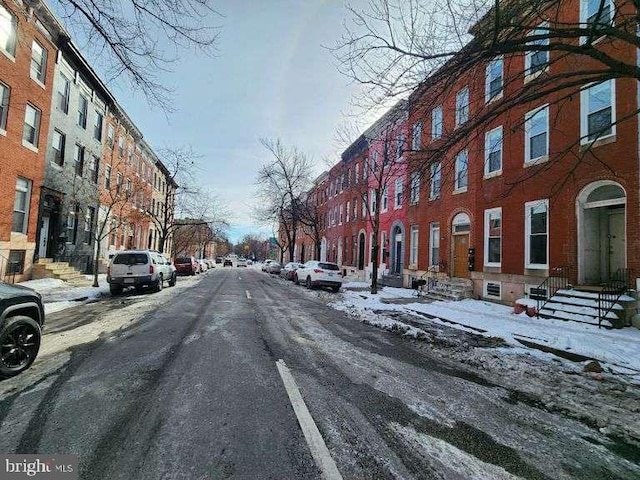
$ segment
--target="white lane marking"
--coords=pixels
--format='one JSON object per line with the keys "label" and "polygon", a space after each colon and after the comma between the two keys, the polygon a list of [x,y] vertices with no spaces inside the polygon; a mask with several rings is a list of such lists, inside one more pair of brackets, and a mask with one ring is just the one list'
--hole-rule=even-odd
{"label": "white lane marking", "polygon": [[247,290],[245,291],[247,299],[251,299],[252,298],[250,292]]}
{"label": "white lane marking", "polygon": [[342,480],[342,476],[338,470],[336,465],[301,395],[294,379],[290,371],[283,360],[279,359],[276,363],[277,368],[282,380],[299,423],[316,464],[321,471],[324,479],[329,480]]}

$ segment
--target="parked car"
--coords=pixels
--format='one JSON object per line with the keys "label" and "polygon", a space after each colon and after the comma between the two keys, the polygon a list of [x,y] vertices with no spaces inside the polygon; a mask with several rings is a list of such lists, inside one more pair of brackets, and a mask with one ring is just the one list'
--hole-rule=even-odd
{"label": "parked car", "polygon": [[247,267],[247,260],[241,257],[237,259],[237,267]]}
{"label": "parked car", "polygon": [[194,257],[179,257],[174,260],[175,267],[179,275],[194,275],[200,272],[200,268],[198,263]]}
{"label": "parked car", "polygon": [[209,267],[207,263],[204,259],[197,259],[198,265],[199,263],[200,273],[203,273],[208,270]]}
{"label": "parked car", "polygon": [[269,264],[275,261],[275,260],[270,259],[266,259],[263,263],[261,269],[264,272],[266,272]]}
{"label": "parked car", "polygon": [[295,278],[295,274],[296,270],[302,266],[302,264],[298,262],[288,262],[282,269],[280,273],[280,277],[293,281]]}
{"label": "parked car", "polygon": [[233,266],[233,262],[232,259],[228,258],[225,258],[223,263],[223,267],[231,266],[231,267]]}
{"label": "parked car", "polygon": [[253,265],[253,261],[249,259],[246,261],[246,265],[248,266],[252,266]]}
{"label": "parked car", "polygon": [[268,265],[266,269],[266,272],[270,274],[279,274],[282,268],[282,266],[279,262],[273,261],[268,264]]}
{"label": "parked car", "polygon": [[163,255],[155,251],[147,250],[126,250],[116,253],[113,257],[107,270],[107,281],[110,286],[110,292],[114,295],[118,295],[127,287],[135,287],[136,291],[141,292],[146,287],[151,287],[156,291],[162,290],[164,281],[168,282],[169,286],[174,286],[176,282],[177,271]]}
{"label": "parked car", "polygon": [[218,257],[215,258],[215,263],[218,264],[222,264],[223,262],[223,257],[218,256]]}
{"label": "parked car", "polygon": [[296,270],[296,283],[304,283],[309,289],[317,287],[330,287],[334,292],[338,292],[341,288],[343,279],[338,265],[330,262],[309,261]]}
{"label": "parked car", "polygon": [[27,287],[16,285],[11,285],[0,281],[0,378],[6,378],[17,375],[29,368],[37,356],[40,346],[45,317],[41,294]]}

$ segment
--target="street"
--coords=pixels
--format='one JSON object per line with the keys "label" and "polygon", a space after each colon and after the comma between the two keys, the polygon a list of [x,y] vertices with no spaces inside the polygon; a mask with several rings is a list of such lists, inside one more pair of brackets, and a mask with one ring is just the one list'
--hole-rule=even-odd
{"label": "street", "polygon": [[[526,401],[514,390],[432,350],[423,344],[359,322],[326,306],[333,293],[310,291],[253,269],[218,268],[174,294],[167,288],[140,318],[86,343],[69,344],[68,351],[48,354],[46,349],[30,371],[0,384],[0,451],[7,453],[79,454],[81,479],[295,479],[322,478],[323,472],[309,445],[276,362],[284,361],[342,478],[505,479],[639,479],[638,447],[614,442],[594,425]],[[49,335],[65,333],[71,319],[82,324],[135,307],[135,299],[124,295],[51,315]]]}

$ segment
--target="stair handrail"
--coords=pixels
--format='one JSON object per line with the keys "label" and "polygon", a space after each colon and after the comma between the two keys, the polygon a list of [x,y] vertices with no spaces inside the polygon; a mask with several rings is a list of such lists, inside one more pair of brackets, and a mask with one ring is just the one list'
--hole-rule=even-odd
{"label": "stair handrail", "polygon": [[632,283],[633,273],[632,269],[626,268],[619,268],[602,287],[603,287],[598,293],[598,328],[601,328],[602,322],[606,319],[608,314],[613,311],[614,307],[618,302],[622,296],[626,294],[632,287]]}
{"label": "stair handrail", "polygon": [[[559,290],[567,288],[570,284],[569,279],[569,267],[565,266],[559,266],[550,269],[549,274],[538,286],[536,289],[536,298],[537,303],[536,312],[536,317],[539,318],[540,312],[555,294]],[[546,292],[544,298],[539,292],[543,290]],[[530,292],[530,298],[532,296]]]}

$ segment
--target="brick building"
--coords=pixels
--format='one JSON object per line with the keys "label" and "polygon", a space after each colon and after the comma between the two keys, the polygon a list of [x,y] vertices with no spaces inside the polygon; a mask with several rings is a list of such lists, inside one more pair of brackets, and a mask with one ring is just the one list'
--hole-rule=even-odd
{"label": "brick building", "polygon": [[32,8],[26,3],[1,1],[0,6],[0,180],[4,194],[0,197],[0,278],[18,281],[28,279],[36,246],[38,207],[43,178],[54,73],[54,64],[57,49],[52,40],[52,34],[45,26],[48,20],[46,11]]}

